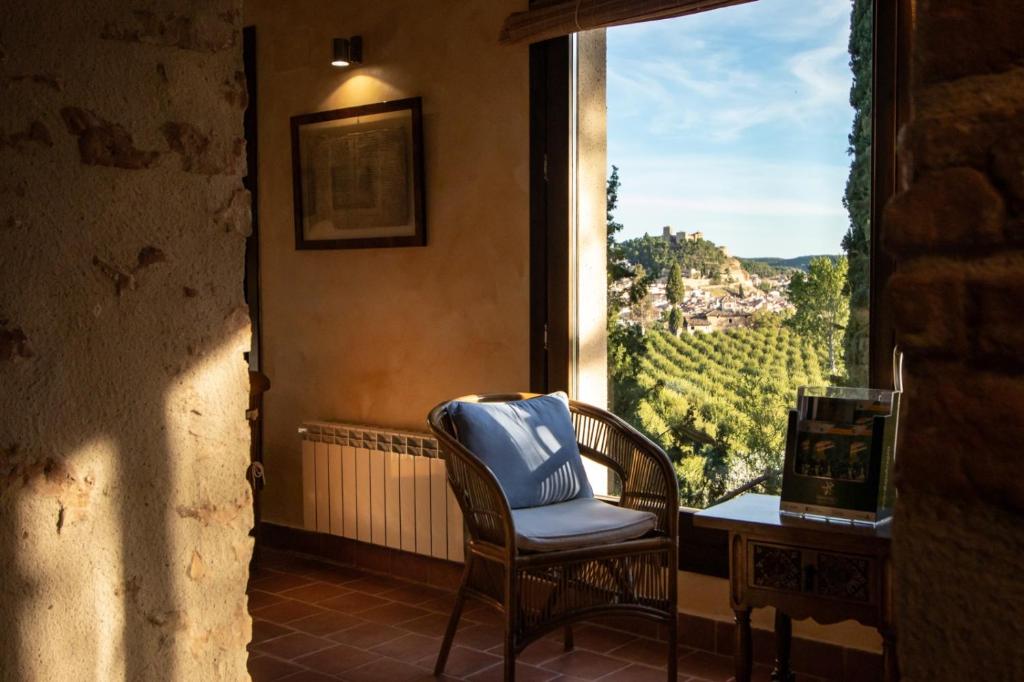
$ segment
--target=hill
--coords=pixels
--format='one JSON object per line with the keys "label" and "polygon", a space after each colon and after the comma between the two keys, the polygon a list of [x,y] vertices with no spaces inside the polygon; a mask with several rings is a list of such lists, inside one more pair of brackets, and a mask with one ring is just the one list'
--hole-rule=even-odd
{"label": "hill", "polygon": [[807,271],[811,260],[817,258],[830,258],[834,260],[838,259],[839,255],[833,255],[824,254],[820,255],[809,255],[790,258],[766,257],[740,258],[741,263],[745,266],[749,263],[761,263],[780,270],[791,269],[797,269]]}

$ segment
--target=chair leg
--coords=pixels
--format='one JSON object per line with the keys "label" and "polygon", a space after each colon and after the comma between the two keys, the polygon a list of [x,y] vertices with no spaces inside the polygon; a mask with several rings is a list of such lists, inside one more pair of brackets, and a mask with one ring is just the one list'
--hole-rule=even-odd
{"label": "chair leg", "polygon": [[667,678],[669,682],[676,682],[677,678],[678,654],[678,616],[673,613],[673,617],[670,619],[667,633],[668,643]]}
{"label": "chair leg", "polygon": [[574,641],[573,634],[572,625],[566,625],[564,629],[564,651],[568,652],[573,650],[574,646]]}
{"label": "chair leg", "polygon": [[434,669],[434,675],[439,676],[443,674],[452,643],[458,626],[465,600],[472,562],[471,557],[467,556],[463,574],[446,630]]}
{"label": "chair leg", "polygon": [[504,674],[503,676],[504,682],[514,682],[515,678],[515,652],[513,644],[513,639],[512,632],[510,627],[506,627],[506,631],[504,645]]}

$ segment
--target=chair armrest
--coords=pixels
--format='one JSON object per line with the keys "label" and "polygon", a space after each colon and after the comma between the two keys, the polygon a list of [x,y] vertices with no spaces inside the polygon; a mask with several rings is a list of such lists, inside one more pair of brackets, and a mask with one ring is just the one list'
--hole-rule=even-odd
{"label": "chair armrest", "polygon": [[673,465],[664,451],[644,435],[612,413],[587,404],[571,401],[570,405],[580,449],[583,455],[612,469],[620,477],[623,487],[619,502],[620,506],[654,513],[658,518],[657,529],[675,539],[678,525],[679,494],[678,481]]}

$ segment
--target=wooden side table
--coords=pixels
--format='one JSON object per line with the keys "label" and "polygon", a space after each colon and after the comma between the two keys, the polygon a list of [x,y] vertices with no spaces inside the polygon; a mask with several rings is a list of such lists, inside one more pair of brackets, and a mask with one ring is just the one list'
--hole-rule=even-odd
{"label": "wooden side table", "polygon": [[794,679],[790,666],[791,618],[811,618],[823,625],[851,619],[878,629],[883,638],[884,678],[886,682],[896,682],[895,633],[893,629],[890,563],[891,523],[886,522],[873,527],[840,522],[780,515],[778,496],[747,494],[699,512],[694,517],[694,525],[725,530],[729,532],[730,604],[735,614],[736,628],[735,657],[737,682],[750,682],[752,667],[751,609],[759,607],[775,606],[776,660],[772,680],[788,682]]}

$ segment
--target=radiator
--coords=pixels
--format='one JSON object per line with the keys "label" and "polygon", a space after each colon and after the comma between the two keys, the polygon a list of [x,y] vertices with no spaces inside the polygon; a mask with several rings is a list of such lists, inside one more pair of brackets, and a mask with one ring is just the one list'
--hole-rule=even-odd
{"label": "radiator", "polygon": [[304,527],[309,530],[341,536],[364,542],[453,561],[463,562],[463,517],[447,481],[444,460],[440,458],[436,440],[427,434],[340,423],[312,421],[303,423],[299,430],[302,443],[303,505]]}

